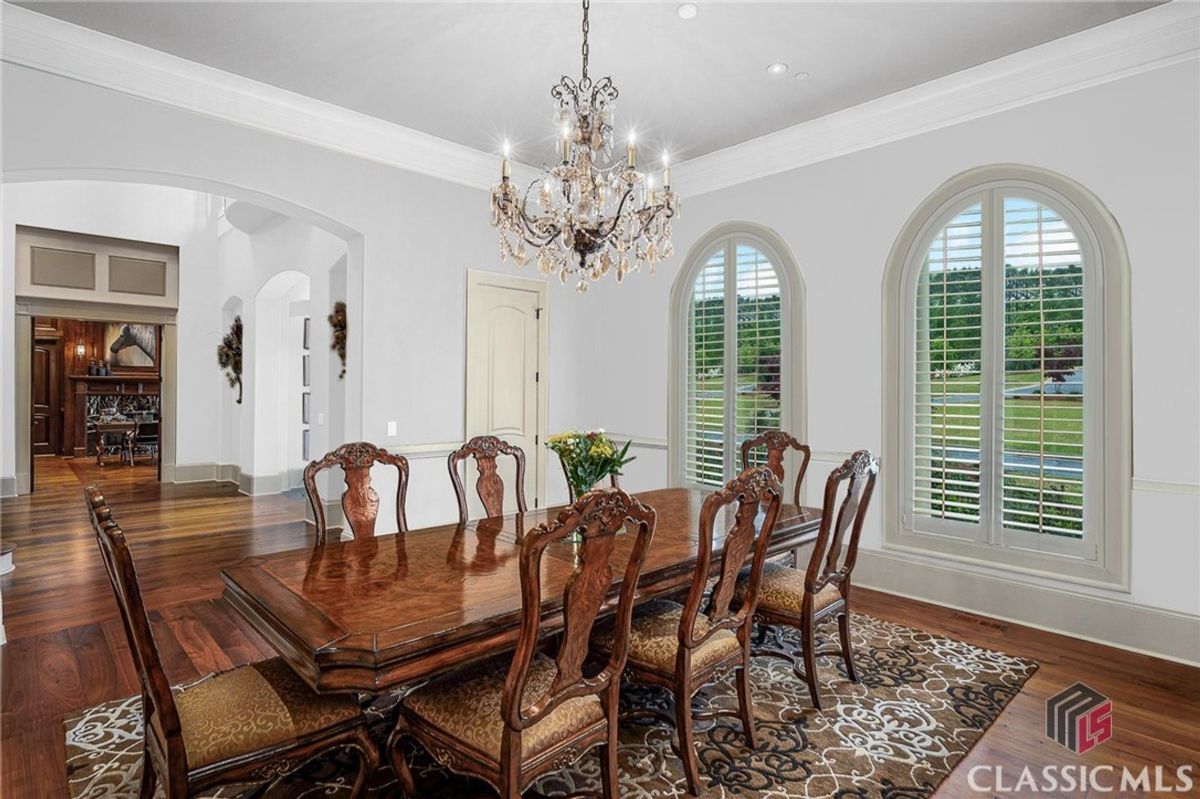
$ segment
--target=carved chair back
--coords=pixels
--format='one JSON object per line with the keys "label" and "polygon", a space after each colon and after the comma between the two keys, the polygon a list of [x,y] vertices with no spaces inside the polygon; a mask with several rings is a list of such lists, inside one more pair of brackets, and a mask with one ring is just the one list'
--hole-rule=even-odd
{"label": "carved chair back", "polygon": [[[776,476],[766,467],[757,467],[746,471],[706,498],[700,512],[699,539],[700,549],[696,572],[685,602],[680,621],[679,636],[680,646],[689,650],[700,646],[718,631],[727,629],[739,633],[751,622],[768,544],[779,513],[783,490]],[[703,634],[697,634],[696,620],[703,602],[713,555],[714,528],[721,513],[731,506],[736,506],[732,525],[726,533],[716,582],[712,590],[706,611],[709,623]],[[730,609],[740,572],[752,556],[749,587],[737,610]],[[765,514],[758,515],[765,506]],[[761,518],[761,527],[755,524]]]}
{"label": "carved chair back", "polygon": [[524,490],[525,468],[525,456],[523,450],[494,436],[486,435],[473,437],[462,447],[448,456],[448,467],[458,502],[460,524],[468,521],[467,497],[458,467],[461,462],[471,456],[476,462],[478,473],[476,488],[479,497],[483,504],[486,517],[503,516],[504,484],[497,467],[497,456],[502,455],[513,455],[516,464],[515,491],[518,512],[524,513],[527,509]]}
{"label": "carved chair back", "polygon": [[805,582],[805,594],[814,595],[831,583],[835,583],[844,596],[856,560],[858,544],[865,517],[875,485],[879,467],[878,461],[868,450],[860,450],[831,472],[826,482],[820,530],[806,571]]}
{"label": "carved chair back", "polygon": [[377,463],[394,466],[397,470],[396,511],[397,531],[403,533],[408,531],[405,508],[409,471],[408,460],[402,456],[393,454],[368,442],[350,442],[342,445],[319,460],[311,461],[304,469],[304,484],[316,523],[316,544],[324,544],[326,536],[326,522],[323,504],[317,484],[317,477],[320,472],[336,465],[342,469],[346,488],[342,495],[341,504],[347,525],[354,537],[374,537],[381,499],[371,484],[371,469]]}
{"label": "carved chair back", "polygon": [[[783,460],[788,449],[794,449],[800,453],[800,463],[795,482],[793,503],[798,506],[801,504],[801,485],[806,473],[811,457],[811,450],[809,446],[800,442],[787,432],[780,430],[767,430],[754,437],[743,442],[741,446],[741,458],[743,471],[757,465],[766,465],[782,484],[785,479]],[[754,450],[760,447],[765,447],[765,456],[756,455]]]}
{"label": "carved chair back", "polygon": [[[577,499],[574,488],[569,477],[566,464],[559,454],[559,460],[563,473],[566,484],[568,488],[569,498],[569,502],[573,503]],[[610,486],[613,488],[620,488],[618,474],[610,474]]]}
{"label": "carved chair back", "polygon": [[134,563],[123,532],[115,520],[100,489],[90,485],[83,490],[91,522],[115,596],[142,690],[144,725],[148,740],[152,735],[168,770],[186,773],[187,763],[178,712],[143,602]]}
{"label": "carved chair back", "polygon": [[[599,489],[587,493],[555,518],[532,529],[523,538],[520,555],[520,578],[522,598],[521,623],[514,656],[502,694],[502,715],[509,731],[518,732],[537,722],[573,696],[599,695],[614,687],[624,668],[637,583],[656,522],[656,513],[620,489]],[[564,627],[556,656],[557,674],[544,695],[536,697],[524,697],[528,675],[537,649],[542,608],[541,564],[545,548],[579,532],[575,570],[567,581],[562,596]],[[614,644],[609,661],[594,674],[585,674],[584,667],[592,631],[615,579],[611,559],[620,533],[632,522],[631,543],[616,607]]]}

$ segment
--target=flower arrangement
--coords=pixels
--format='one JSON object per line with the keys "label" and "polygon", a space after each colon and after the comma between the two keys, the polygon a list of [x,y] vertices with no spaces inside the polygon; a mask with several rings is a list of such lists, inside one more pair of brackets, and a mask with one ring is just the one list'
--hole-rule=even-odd
{"label": "flower arrangement", "polygon": [[603,479],[611,475],[620,475],[622,467],[635,458],[627,456],[631,441],[618,450],[617,446],[605,433],[603,428],[591,431],[573,430],[550,436],[547,442],[547,447],[558,454],[563,464],[565,475],[576,498],[590,490]]}
{"label": "flower arrangement", "polygon": [[218,365],[223,369],[231,387],[238,388],[237,404],[242,404],[242,354],[243,324],[241,319],[238,315],[233,321],[229,331],[224,337],[217,349],[217,355]]}

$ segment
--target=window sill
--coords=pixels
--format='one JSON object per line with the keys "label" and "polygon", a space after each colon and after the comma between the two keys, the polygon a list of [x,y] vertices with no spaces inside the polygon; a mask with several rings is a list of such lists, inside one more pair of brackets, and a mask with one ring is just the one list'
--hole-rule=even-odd
{"label": "window sill", "polygon": [[1081,557],[1005,547],[938,534],[904,529],[893,529],[885,533],[883,544],[884,550],[920,555],[1057,581],[1129,593],[1131,592],[1127,570],[1110,566],[1101,560],[1087,560]]}

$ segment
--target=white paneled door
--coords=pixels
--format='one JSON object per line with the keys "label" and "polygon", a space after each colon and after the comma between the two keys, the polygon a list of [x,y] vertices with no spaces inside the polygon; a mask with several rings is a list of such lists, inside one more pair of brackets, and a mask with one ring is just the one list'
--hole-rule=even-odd
{"label": "white paneled door", "polygon": [[[467,314],[466,437],[491,434],[522,448],[526,455],[526,499],[530,506],[539,505],[544,494],[546,395],[546,312],[547,286],[544,282],[472,270],[468,275]],[[515,510],[515,469],[512,457],[503,457],[499,464],[506,491],[505,510]],[[465,463],[464,479],[472,518],[482,515],[482,507],[474,489],[477,473],[472,460]]]}

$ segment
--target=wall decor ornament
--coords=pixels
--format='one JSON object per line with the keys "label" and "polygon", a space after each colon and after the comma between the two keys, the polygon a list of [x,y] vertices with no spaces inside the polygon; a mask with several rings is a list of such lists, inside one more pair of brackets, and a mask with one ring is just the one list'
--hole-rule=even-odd
{"label": "wall decor ornament", "polygon": [[339,379],[344,378],[346,369],[347,311],[345,302],[339,301],[334,304],[333,313],[328,316],[328,320],[333,330],[331,348],[336,351],[342,365],[339,375]]}
{"label": "wall decor ornament", "polygon": [[237,403],[242,404],[242,357],[243,325],[240,316],[235,316],[230,328],[217,348],[217,360],[220,367],[225,370],[225,374],[231,386],[238,388]]}

